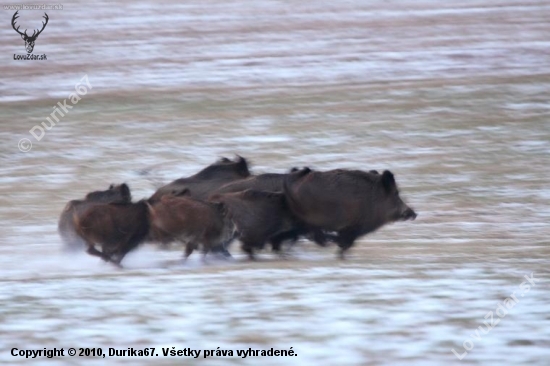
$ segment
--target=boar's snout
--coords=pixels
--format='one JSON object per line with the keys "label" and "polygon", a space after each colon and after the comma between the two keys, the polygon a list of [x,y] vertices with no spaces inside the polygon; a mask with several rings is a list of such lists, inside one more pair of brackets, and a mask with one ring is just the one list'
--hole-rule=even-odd
{"label": "boar's snout", "polygon": [[400,219],[404,221],[409,220],[415,220],[417,216],[416,212],[412,209],[408,207],[401,213]]}

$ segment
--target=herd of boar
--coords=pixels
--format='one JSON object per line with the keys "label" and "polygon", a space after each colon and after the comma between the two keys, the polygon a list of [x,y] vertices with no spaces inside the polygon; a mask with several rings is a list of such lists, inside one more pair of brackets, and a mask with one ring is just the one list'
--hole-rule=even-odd
{"label": "herd of boar", "polygon": [[200,248],[203,255],[213,251],[230,257],[227,249],[233,240],[240,239],[243,251],[253,260],[255,250],[262,250],[268,242],[274,251],[280,253],[282,243],[286,240],[295,241],[305,236],[323,247],[329,241],[337,243],[341,258],[357,238],[394,221],[416,219],[416,213],[401,200],[393,174],[386,170],[381,174],[374,170],[368,171],[339,169],[326,171],[315,171],[308,168],[298,169],[294,168],[287,174],[250,174],[246,160],[238,155],[235,160],[223,158],[190,177],[179,179],[158,189],[150,198],[132,202],[130,190],[126,184],[112,185],[106,190],[89,193],[84,200],[71,200],[62,212],[58,227],[61,238],[67,247],[85,249],[88,253],[119,266],[125,255],[142,243],[148,241],[164,244],[175,242],[185,243],[185,259],[195,250]]}

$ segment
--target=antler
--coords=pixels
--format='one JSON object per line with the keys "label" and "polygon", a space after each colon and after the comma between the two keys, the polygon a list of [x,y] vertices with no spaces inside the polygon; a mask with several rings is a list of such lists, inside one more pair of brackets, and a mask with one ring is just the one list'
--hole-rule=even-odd
{"label": "antler", "polygon": [[33,39],[37,37],[44,29],[48,23],[49,18],[46,12],[44,17],[42,17],[47,21],[43,22],[43,26],[42,29],[37,32],[37,30],[34,30],[33,35],[29,37],[27,34],[27,30],[23,33],[19,31],[20,26],[16,26],[15,22],[18,17],[18,11],[16,11],[12,18],[12,26],[14,30],[18,33],[23,36],[23,35],[29,38],[29,39]]}
{"label": "antler", "polygon": [[18,11],[16,11],[12,18],[12,26],[15,31],[21,35],[26,35],[26,31],[23,33],[19,31],[19,25],[16,29],[15,24],[15,22],[18,17]]}
{"label": "antler", "polygon": [[45,18],[45,24],[43,21],[43,26],[41,30],[36,34],[36,36],[34,34],[34,32],[32,37],[36,37],[38,37],[38,36],[44,29],[48,23],[49,18],[46,12],[45,15],[43,18]]}

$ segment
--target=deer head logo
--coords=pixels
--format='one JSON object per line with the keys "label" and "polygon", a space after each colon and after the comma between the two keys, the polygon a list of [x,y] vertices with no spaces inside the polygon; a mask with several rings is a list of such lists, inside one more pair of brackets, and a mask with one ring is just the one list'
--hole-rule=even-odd
{"label": "deer head logo", "polygon": [[47,14],[45,13],[43,25],[42,29],[38,31],[35,29],[31,37],[27,35],[27,30],[23,33],[19,31],[19,25],[16,29],[16,25],[15,22],[18,17],[18,11],[12,16],[12,26],[16,32],[20,34],[22,39],[25,41],[25,47],[28,54],[32,53],[36,40],[39,35],[43,31],[47,24],[49,19]]}

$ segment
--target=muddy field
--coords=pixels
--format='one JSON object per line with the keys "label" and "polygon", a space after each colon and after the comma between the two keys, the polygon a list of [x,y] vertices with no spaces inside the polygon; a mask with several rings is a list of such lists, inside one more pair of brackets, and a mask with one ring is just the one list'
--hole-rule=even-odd
{"label": "muddy field", "polygon": [[[11,349],[100,347],[104,350],[155,347],[160,357],[108,357],[109,364],[316,365],[547,365],[550,360],[550,288],[548,284],[550,222],[550,30],[548,1],[398,1],[301,2],[293,1],[211,1],[188,3],[107,2],[63,4],[63,10],[47,10],[49,23],[36,42],[34,54],[47,54],[47,61],[15,61],[12,54],[25,54],[24,42],[9,25],[14,9],[1,8],[0,51],[0,220],[0,364],[104,364],[106,359],[72,357],[27,359],[11,356]],[[416,221],[392,224],[358,241],[345,262],[336,259],[336,247],[320,248],[305,240],[297,244],[286,261],[264,252],[254,264],[246,261],[236,242],[230,249],[236,260],[203,264],[197,254],[182,266],[180,247],[165,252],[150,244],[127,256],[122,272],[85,254],[63,255],[56,229],[58,217],[66,202],[113,183],[128,182],[136,199],[150,196],[158,185],[195,172],[219,158],[236,154],[249,158],[253,173],[282,172],[294,166],[393,170],[403,198],[420,214]],[[293,349],[296,357],[258,357],[162,358],[161,348],[198,350]],[[49,117],[57,103],[69,98],[86,74],[89,84],[78,102],[39,141],[28,131]],[[42,11],[21,10],[18,24],[29,29],[40,26]],[[495,328],[487,331],[488,313],[493,313]]]}

